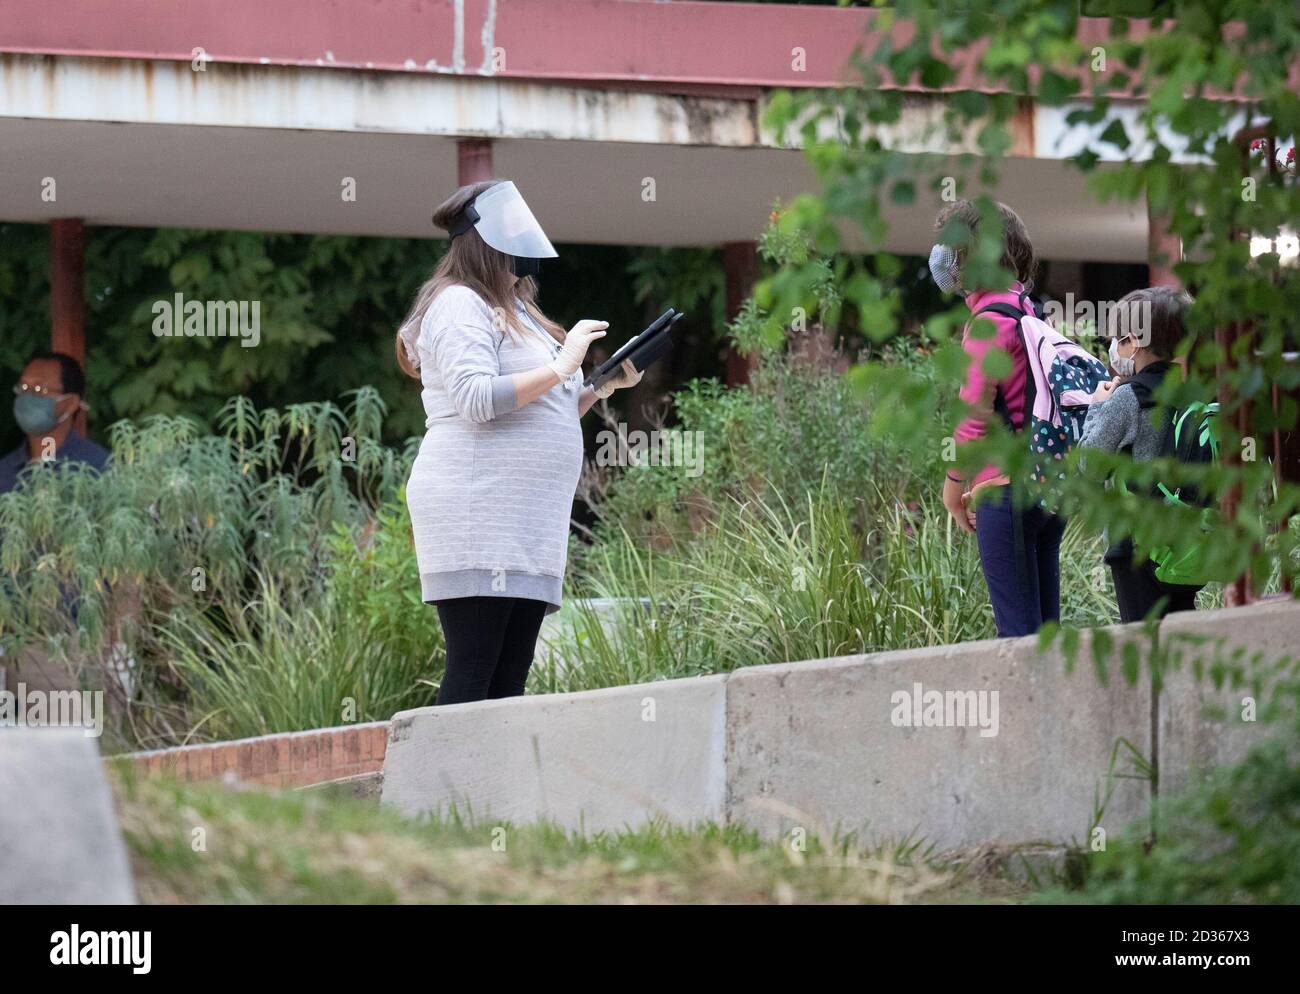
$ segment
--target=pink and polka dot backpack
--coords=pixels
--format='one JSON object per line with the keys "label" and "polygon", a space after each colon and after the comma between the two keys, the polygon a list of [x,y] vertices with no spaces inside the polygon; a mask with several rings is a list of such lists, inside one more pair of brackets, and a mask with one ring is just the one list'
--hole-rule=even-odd
{"label": "pink and polka dot backpack", "polygon": [[[1042,489],[1065,477],[1062,461],[1079,440],[1091,397],[1098,385],[1109,379],[1106,366],[1080,345],[1056,330],[1044,320],[1039,306],[1025,293],[1020,293],[1020,307],[1005,303],[994,303],[983,308],[972,317],[991,311],[1017,320],[1026,354],[1027,377],[1025,400],[1025,423],[1021,429],[1032,456],[1033,484]],[[994,408],[1011,428],[1010,417],[999,391],[994,401]]]}

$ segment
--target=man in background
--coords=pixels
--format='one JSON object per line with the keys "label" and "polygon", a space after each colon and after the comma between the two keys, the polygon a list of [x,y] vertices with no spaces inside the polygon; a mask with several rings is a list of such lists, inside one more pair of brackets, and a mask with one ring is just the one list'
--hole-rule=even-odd
{"label": "man in background", "polygon": [[[85,437],[73,426],[77,412],[84,409],[85,378],[79,363],[68,354],[47,351],[29,360],[14,390],[13,414],[26,438],[16,449],[0,458],[0,496],[19,486],[20,473],[32,462],[49,462],[58,465],[79,463],[96,471],[102,471],[109,457],[108,451]],[[79,680],[61,664],[53,662],[43,650],[31,647],[23,653],[21,665],[16,658],[5,659],[4,649],[0,647],[0,689],[15,690],[20,681],[30,690],[61,691],[79,689]],[[120,667],[123,685],[130,696],[130,662]],[[76,603],[67,603],[68,614],[75,618]]]}
{"label": "man in background", "polygon": [[64,353],[48,352],[35,356],[25,368],[14,390],[13,412],[17,424],[27,437],[16,450],[0,458],[0,493],[8,492],[17,485],[19,474],[31,461],[82,462],[95,470],[102,470],[109,456],[107,450],[86,438],[73,426],[76,413],[86,407],[83,397],[85,386],[84,374],[78,362]]}

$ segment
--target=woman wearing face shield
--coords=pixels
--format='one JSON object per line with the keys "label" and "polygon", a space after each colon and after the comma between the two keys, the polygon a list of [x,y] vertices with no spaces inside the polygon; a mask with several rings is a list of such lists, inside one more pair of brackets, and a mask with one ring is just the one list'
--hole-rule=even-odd
{"label": "woman wearing face shield", "polygon": [[446,641],[447,664],[436,702],[448,704],[523,694],[543,616],[559,608],[567,553],[570,513],[583,461],[583,442],[579,419],[597,399],[640,381],[631,365],[597,392],[582,386],[581,365],[591,343],[605,335],[606,321],[579,320],[567,333],[537,307],[535,278],[541,259],[558,255],[513,182],[490,180],[461,187],[434,212],[433,222],[450,234],[450,247],[420,291],[396,338],[397,359],[403,371],[421,381],[427,429],[406,485],[424,602],[436,604]]}

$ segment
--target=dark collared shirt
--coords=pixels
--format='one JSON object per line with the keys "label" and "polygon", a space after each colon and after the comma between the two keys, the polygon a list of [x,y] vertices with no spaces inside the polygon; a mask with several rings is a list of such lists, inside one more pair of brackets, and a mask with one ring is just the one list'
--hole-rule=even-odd
{"label": "dark collared shirt", "polygon": [[[77,462],[86,464],[97,471],[102,471],[110,455],[107,450],[74,431],[70,432],[64,444],[58,447],[54,459],[55,463]],[[29,462],[28,446],[25,440],[16,450],[0,458],[0,493],[10,492],[17,484],[19,475]]]}

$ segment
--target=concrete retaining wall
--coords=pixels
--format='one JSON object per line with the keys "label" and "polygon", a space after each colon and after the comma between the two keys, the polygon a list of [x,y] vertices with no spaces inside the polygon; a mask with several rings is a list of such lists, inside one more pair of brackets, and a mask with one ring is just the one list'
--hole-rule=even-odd
{"label": "concrete retaining wall", "polygon": [[[1016,639],[755,668],[732,673],[727,686],[728,818],[772,836],[799,826],[807,831],[853,830],[862,838],[897,840],[915,834],[943,848],[988,841],[1066,841],[1086,837],[1118,740],[1126,739],[1145,755],[1150,753],[1151,694],[1145,681],[1132,686],[1120,679],[1112,662],[1109,687],[1101,687],[1088,666],[1069,674],[1059,653],[1038,654],[1035,639]],[[1147,788],[1141,781],[1116,779],[1103,824],[1120,826],[1146,810]],[[917,711],[916,699],[938,701],[941,694],[945,713]],[[984,727],[968,712],[971,700],[984,697]],[[916,714],[946,724],[914,724]],[[962,700],[968,708],[964,716],[954,705]]]}
{"label": "concrete retaining wall", "polygon": [[725,787],[724,742],[725,716],[723,675],[558,695],[548,695],[412,710],[393,716],[385,761],[382,800],[409,814],[457,810],[479,821],[551,819],[565,826],[597,831],[640,825],[657,816],[676,823],[723,819]]}
{"label": "concrete retaining wall", "polygon": [[773,835],[792,829],[857,831],[863,841],[919,837],[942,848],[985,842],[1083,842],[1101,808],[1100,827],[1112,834],[1148,811],[1150,780],[1109,776],[1158,760],[1165,790],[1175,789],[1206,765],[1237,759],[1267,731],[1264,726],[1224,727],[1201,708],[1214,693],[1192,679],[1192,659],[1238,651],[1271,661],[1300,651],[1300,604],[1276,602],[1223,612],[1178,616],[1160,626],[1161,643],[1180,645],[1186,666],[1167,675],[1164,692],[1153,692],[1146,668],[1132,685],[1120,674],[1127,644],[1134,659],[1149,657],[1149,637],[1140,625],[1106,628],[1100,653],[1107,682],[1098,681],[1090,637],[1084,634],[1073,673],[1058,650],[1039,654],[1035,637],[740,669],[727,675],[563,695],[546,695],[404,712],[393,718],[384,769],[383,800],[409,814],[457,810],[476,821],[549,819],[567,827],[592,831],[641,824],[657,815],[677,823],[727,820]]}
{"label": "concrete retaining wall", "polygon": [[1269,732],[1269,724],[1259,720],[1279,677],[1288,672],[1294,677],[1300,653],[1300,604],[1284,601],[1270,601],[1244,608],[1181,614],[1166,620],[1161,629],[1161,639],[1174,667],[1164,675],[1158,699],[1158,733],[1161,794],[1181,791],[1192,780],[1215,766],[1237,764]]}

